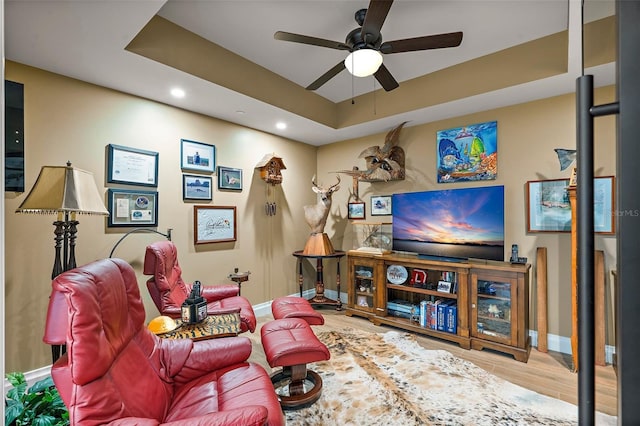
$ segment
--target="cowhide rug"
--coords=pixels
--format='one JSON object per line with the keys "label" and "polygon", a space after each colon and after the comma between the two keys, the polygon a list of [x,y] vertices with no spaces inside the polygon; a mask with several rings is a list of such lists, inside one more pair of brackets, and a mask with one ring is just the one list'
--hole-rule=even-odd
{"label": "cowhide rug", "polygon": [[[443,350],[426,350],[419,345],[411,334],[393,331],[382,334],[368,333],[348,329],[341,332],[317,332],[318,338],[329,347],[331,355],[330,361],[311,364],[311,368],[323,377],[322,397],[312,406],[299,410],[286,412],[287,425],[399,425],[577,425],[577,406],[533,392],[494,376],[482,369]],[[617,418],[597,413],[597,425],[615,425]]]}

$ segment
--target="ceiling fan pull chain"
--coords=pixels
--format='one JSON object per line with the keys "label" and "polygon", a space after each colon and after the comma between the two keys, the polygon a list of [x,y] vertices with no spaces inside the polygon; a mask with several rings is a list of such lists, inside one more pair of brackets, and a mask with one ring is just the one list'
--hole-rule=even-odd
{"label": "ceiling fan pull chain", "polygon": [[[352,97],[351,102],[353,106],[355,104],[354,95],[355,97],[354,84],[354,78],[355,78],[353,74],[351,74],[352,86]],[[352,70],[354,66],[354,58],[352,55],[351,59],[352,63]]]}
{"label": "ceiling fan pull chain", "polygon": [[376,106],[376,91],[375,86],[376,88],[376,80],[374,76],[373,81],[373,112],[374,116],[377,115]]}

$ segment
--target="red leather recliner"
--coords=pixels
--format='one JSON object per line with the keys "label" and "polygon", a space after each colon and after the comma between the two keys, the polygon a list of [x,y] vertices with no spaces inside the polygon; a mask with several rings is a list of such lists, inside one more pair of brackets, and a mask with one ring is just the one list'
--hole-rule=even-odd
{"label": "red leather recliner", "polygon": [[44,339],[46,343],[60,344],[63,335],[68,350],[52,367],[52,377],[69,411],[71,425],[190,425],[284,425],[284,418],[269,376],[261,366],[246,361],[251,352],[251,341],[244,337],[228,337],[195,342],[189,339],[162,339],[150,332],[144,324],[145,314],[134,270],[121,259],[104,259],[63,273],[53,281]]}
{"label": "red leather recliner", "polygon": [[[184,282],[181,276],[182,271],[178,262],[176,246],[170,241],[160,241],[147,246],[145,256],[143,272],[146,275],[153,275],[147,282],[147,287],[153,300],[161,315],[165,315],[174,318],[181,318],[181,305],[191,292],[192,285]],[[250,302],[244,297],[238,295],[239,287],[234,284],[211,286],[202,284],[202,296],[207,300],[207,313],[225,312],[231,310],[239,310],[241,321],[241,332],[249,331],[253,333],[256,327],[256,318]]]}

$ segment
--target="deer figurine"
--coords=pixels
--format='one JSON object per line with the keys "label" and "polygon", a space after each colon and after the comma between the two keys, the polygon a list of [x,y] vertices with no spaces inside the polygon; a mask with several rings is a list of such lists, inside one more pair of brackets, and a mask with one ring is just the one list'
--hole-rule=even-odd
{"label": "deer figurine", "polygon": [[325,189],[317,185],[315,181],[315,175],[312,179],[312,188],[314,192],[320,195],[320,201],[314,205],[310,205],[304,206],[304,210],[305,218],[311,229],[311,235],[322,234],[324,229],[331,205],[331,198],[333,193],[339,189],[340,177],[338,174],[337,179],[337,183]]}

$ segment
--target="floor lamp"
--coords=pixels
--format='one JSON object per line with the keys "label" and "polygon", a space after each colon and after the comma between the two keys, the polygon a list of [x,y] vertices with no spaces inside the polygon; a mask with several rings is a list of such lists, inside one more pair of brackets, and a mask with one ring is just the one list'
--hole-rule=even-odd
{"label": "floor lamp", "polygon": [[[95,183],[92,173],[72,167],[69,161],[66,166],[43,166],[35,183],[25,199],[17,209],[15,213],[50,214],[57,214],[57,220],[53,222],[55,238],[55,254],[51,280],[65,271],[76,268],[75,250],[78,222],[75,218],[77,214],[109,215]],[[52,354],[54,363],[65,350],[66,336],[59,336],[55,341],[47,341],[52,347]],[[51,336],[46,331],[44,336]]]}

